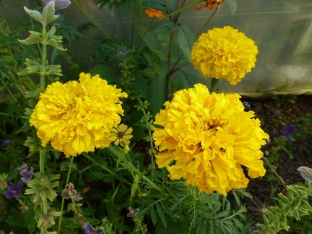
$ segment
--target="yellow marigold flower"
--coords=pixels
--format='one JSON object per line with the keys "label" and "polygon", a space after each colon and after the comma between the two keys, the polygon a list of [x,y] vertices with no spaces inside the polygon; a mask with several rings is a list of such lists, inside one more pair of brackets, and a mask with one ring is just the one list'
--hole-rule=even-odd
{"label": "yellow marigold flower", "polygon": [[71,81],[64,84],[58,82],[54,82],[46,88],[45,92],[40,94],[40,99],[33,112],[30,119],[30,124],[36,127],[37,131],[37,135],[41,140],[43,147],[50,141],[53,148],[65,153],[66,157],[75,156],[84,152],[94,151],[95,148],[103,148],[108,146],[114,140],[111,135],[111,131],[120,123],[121,119],[119,115],[123,115],[120,98],[124,98],[128,95],[114,86],[108,85],[106,81],[101,79],[99,75],[92,76],[81,72],[79,82]]}
{"label": "yellow marigold flower", "polygon": [[151,18],[156,18],[154,17],[161,19],[165,18],[165,17],[162,11],[157,10],[150,7],[147,8],[149,9],[146,9],[145,13]]}
{"label": "yellow marigold flower", "polygon": [[201,35],[193,47],[190,58],[194,65],[195,69],[199,70],[204,77],[208,77],[220,79],[225,78],[233,85],[237,84],[243,77],[255,67],[256,57],[258,53],[258,49],[253,40],[247,37],[236,29],[229,26],[222,28],[215,28]]}
{"label": "yellow marigold flower", "polygon": [[119,145],[123,142],[128,145],[129,143],[130,145],[130,139],[134,136],[131,134],[133,130],[131,127],[129,129],[127,125],[121,124],[117,126],[118,127],[112,130],[112,134],[114,139],[114,143],[115,145]]}
{"label": "yellow marigold flower", "polygon": [[156,156],[156,162],[159,168],[167,167],[169,173],[169,177],[174,180],[185,178],[185,185],[191,185],[196,186],[202,191],[209,193],[216,191],[224,195],[233,188],[236,189],[245,188],[249,181],[245,176],[242,167],[243,165],[247,169],[249,177],[254,178],[264,175],[266,171],[263,166],[261,146],[264,145],[269,137],[260,127],[260,120],[254,118],[254,112],[250,111],[246,112],[238,94],[223,94],[209,93],[207,87],[201,84],[196,84],[194,88],[181,90],[175,93],[172,101],[164,103],[165,109],[160,111],[157,115],[154,123],[164,127],[154,129],[153,137],[155,144],[159,151]]}

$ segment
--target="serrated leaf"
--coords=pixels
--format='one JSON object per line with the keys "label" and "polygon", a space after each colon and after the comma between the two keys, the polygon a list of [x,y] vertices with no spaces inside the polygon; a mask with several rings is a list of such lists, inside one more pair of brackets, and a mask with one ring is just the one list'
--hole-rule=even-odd
{"label": "serrated leaf", "polygon": [[178,33],[177,38],[179,45],[180,49],[182,50],[184,55],[187,59],[191,63],[190,56],[193,45],[197,39],[196,38],[192,30],[191,30],[185,25],[179,24],[179,29]]}
{"label": "serrated leaf", "polygon": [[224,0],[224,1],[229,8],[232,16],[234,16],[235,13],[237,9],[237,4],[235,0]]}
{"label": "serrated leaf", "polygon": [[41,23],[42,23],[42,16],[40,12],[36,10],[31,10],[25,7],[24,8],[24,9],[29,16],[30,16],[37,21]]}
{"label": "serrated leaf", "polygon": [[144,28],[143,28],[141,37],[143,37],[143,40],[146,44],[148,48],[152,51],[157,48],[158,48],[159,44],[157,40],[155,38],[153,34],[148,30]]}
{"label": "serrated leaf", "polygon": [[158,202],[156,206],[158,214],[161,220],[164,227],[167,228],[167,222],[162,209],[160,205],[159,204]]}
{"label": "serrated leaf", "polygon": [[191,74],[185,72],[181,70],[180,69],[181,74],[181,78],[182,82],[184,88],[190,88],[194,86],[195,84],[199,82],[197,76],[195,76]]}
{"label": "serrated leaf", "polygon": [[174,31],[177,27],[178,26],[174,23],[170,21],[169,22],[169,23],[162,25],[152,32],[155,34],[169,34]]}
{"label": "serrated leaf", "polygon": [[93,76],[99,74],[101,78],[105,80],[109,83],[111,83],[115,81],[120,73],[118,69],[115,68],[108,64],[101,64],[94,66],[90,71],[89,69],[89,73]]}

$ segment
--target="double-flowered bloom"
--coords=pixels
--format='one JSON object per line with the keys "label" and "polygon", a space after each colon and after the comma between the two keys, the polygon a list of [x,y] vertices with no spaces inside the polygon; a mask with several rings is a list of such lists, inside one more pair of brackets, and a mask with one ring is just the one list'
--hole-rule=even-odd
{"label": "double-flowered bloom", "polygon": [[258,49],[253,40],[244,35],[243,33],[229,26],[222,28],[214,28],[205,33],[204,32],[194,44],[191,54],[191,60],[195,68],[201,72],[204,77],[207,77],[219,79],[225,78],[230,84],[234,85],[241,81],[242,78],[255,67],[256,57],[258,53]]}
{"label": "double-flowered bloom", "polygon": [[170,178],[174,180],[179,179],[185,179],[185,184],[196,186],[202,191],[209,193],[216,191],[224,195],[233,188],[238,189],[247,187],[248,180],[244,174],[243,167],[247,169],[249,177],[254,178],[264,175],[266,171],[263,166],[261,146],[264,145],[269,137],[260,127],[260,123],[259,119],[254,118],[254,112],[250,111],[246,112],[238,94],[223,94],[209,93],[207,87],[201,84],[196,84],[194,88],[182,90],[175,93],[172,101],[164,103],[165,109],[160,111],[156,116],[155,125],[159,125],[164,128],[154,128],[153,138],[159,151],[156,156],[156,163],[160,168],[165,167],[168,169]]}
{"label": "double-flowered bloom", "polygon": [[110,85],[98,75],[92,76],[81,72],[79,82],[71,81],[64,84],[59,82],[55,82],[48,86],[45,92],[40,94],[40,99],[33,112],[30,119],[30,124],[37,128],[37,135],[41,140],[42,146],[46,146],[47,143],[51,141],[52,147],[59,151],[64,152],[66,157],[75,156],[84,152],[93,152],[95,148],[106,148],[116,138],[110,133],[117,127],[121,120],[120,115],[123,115],[120,98],[126,98],[127,94],[118,89],[114,86]]}

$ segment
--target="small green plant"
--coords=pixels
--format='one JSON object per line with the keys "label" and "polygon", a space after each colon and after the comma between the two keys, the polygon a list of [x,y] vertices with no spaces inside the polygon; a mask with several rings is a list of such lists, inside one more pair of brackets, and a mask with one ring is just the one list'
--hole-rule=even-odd
{"label": "small green plant", "polygon": [[294,95],[289,97],[283,97],[278,95],[274,95],[272,98],[275,102],[275,106],[276,108],[280,108],[283,104],[283,103],[287,102],[293,104],[297,103],[296,102],[297,96]]}
{"label": "small green plant", "polygon": [[290,185],[286,187],[287,193],[285,196],[281,192],[276,199],[279,205],[269,207],[263,210],[263,217],[264,221],[263,224],[257,224],[257,226],[261,228],[261,233],[269,234],[273,234],[278,233],[283,230],[289,231],[296,230],[300,230],[304,233],[310,233],[312,227],[311,224],[312,207],[309,200],[309,197],[312,196],[312,188],[311,183],[307,182],[304,185],[300,184]]}

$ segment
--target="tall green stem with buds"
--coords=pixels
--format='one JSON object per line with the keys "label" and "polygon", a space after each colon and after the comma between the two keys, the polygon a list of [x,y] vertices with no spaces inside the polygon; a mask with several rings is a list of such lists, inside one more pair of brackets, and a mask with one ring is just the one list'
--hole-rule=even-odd
{"label": "tall green stem with buds", "polygon": [[[55,15],[55,2],[50,0],[44,7],[41,14],[38,10],[31,10],[25,7],[24,8],[27,14],[31,16],[35,20],[42,24],[42,28],[41,32],[29,31],[29,37],[24,40],[18,40],[23,44],[28,45],[37,44],[41,44],[41,61],[26,58],[26,68],[17,74],[20,76],[27,76],[30,74],[39,74],[40,78],[40,86],[36,91],[26,93],[28,97],[38,97],[40,92],[44,92],[46,84],[46,77],[52,75],[61,76],[61,70],[60,65],[49,65],[47,59],[47,46],[49,45],[59,50],[64,50],[62,46],[62,37],[55,35],[57,27],[53,25],[49,31],[47,31],[47,25],[54,22],[60,15]],[[39,152],[40,155],[39,160],[39,164],[40,172],[34,173],[35,179],[31,180],[28,184],[29,189],[26,190],[25,194],[29,194],[34,195],[33,204],[41,208],[41,211],[37,212],[38,222],[37,227],[41,230],[41,234],[49,233],[52,234],[56,234],[56,232],[49,232],[48,229],[55,225],[54,217],[61,216],[61,212],[50,210],[50,205],[56,197],[57,195],[54,190],[59,184],[58,179],[61,177],[57,174],[50,174],[45,171],[45,155],[48,151],[44,148],[40,147]]]}

